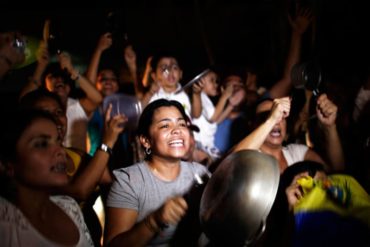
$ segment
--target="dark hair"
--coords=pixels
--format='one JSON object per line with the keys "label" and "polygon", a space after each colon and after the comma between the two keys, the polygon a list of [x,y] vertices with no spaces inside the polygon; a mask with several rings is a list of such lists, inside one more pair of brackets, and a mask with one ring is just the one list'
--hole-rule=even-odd
{"label": "dark hair", "polygon": [[46,119],[51,121],[57,125],[55,118],[49,113],[45,111],[37,109],[18,109],[8,113],[6,118],[1,123],[0,129],[1,133],[0,138],[0,159],[3,164],[12,161],[16,161],[17,154],[16,151],[16,147],[17,143],[24,132],[35,120],[40,119]]}
{"label": "dark hair", "polygon": [[265,101],[269,101],[273,102],[274,100],[273,98],[266,95],[262,96],[264,97],[259,97],[259,98],[256,103],[256,108],[261,104],[265,102]]}
{"label": "dark hair", "polygon": [[186,114],[183,106],[178,101],[172,100],[163,99],[159,99],[152,102],[146,106],[140,116],[139,122],[138,125],[137,134],[138,136],[142,136],[149,137],[149,130],[153,120],[154,112],[161,107],[172,107],[172,106],[176,107],[184,118],[187,123],[189,123],[189,118]]}
{"label": "dark hair", "polygon": [[52,63],[50,64],[49,64],[44,73],[44,80],[45,82],[45,77],[50,74],[54,77],[58,77],[62,78],[64,83],[70,86],[72,90],[74,87],[74,82],[70,77],[69,73],[64,69],[62,69],[59,63]]}
{"label": "dark hair", "polygon": [[60,98],[57,94],[49,91],[45,89],[37,89],[26,94],[20,99],[19,104],[19,108],[22,109],[30,109],[35,108],[35,106],[40,100],[45,99],[51,99],[57,102],[60,107],[65,111],[65,107]]}
{"label": "dark hair", "polygon": [[225,80],[227,79],[231,76],[236,76],[240,78],[243,84],[245,84],[246,76],[246,72],[245,68],[231,65],[232,66],[227,66],[221,71],[220,76],[220,80],[222,85],[225,85],[227,81]]}
{"label": "dark hair", "polygon": [[262,103],[266,101],[270,101],[273,102],[273,99],[268,97],[265,97],[267,98],[257,100],[256,104],[254,108],[254,112],[252,112],[253,119],[252,122],[252,128],[255,129],[265,121],[266,121],[269,116],[271,112],[271,110],[264,111],[257,113],[256,111],[258,106]]}
{"label": "dark hair", "polygon": [[313,161],[312,161],[307,160],[295,163],[287,168],[285,170],[281,176],[281,180],[280,183],[283,189],[289,186],[296,175],[297,175],[304,172],[308,172],[311,177],[314,177],[317,171],[325,171],[324,168],[323,164]]}
{"label": "dark hair", "polygon": [[181,64],[180,63],[178,53],[177,55],[174,51],[166,50],[162,50],[153,55],[152,59],[150,64],[153,72],[156,70],[159,62],[162,58],[172,58],[176,59],[177,62],[180,68],[181,68]]}

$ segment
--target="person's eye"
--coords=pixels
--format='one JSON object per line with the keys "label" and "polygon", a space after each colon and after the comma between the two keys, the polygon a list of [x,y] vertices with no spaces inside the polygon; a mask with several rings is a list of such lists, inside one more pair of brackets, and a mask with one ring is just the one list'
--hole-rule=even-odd
{"label": "person's eye", "polygon": [[187,124],[184,122],[180,122],[179,125],[181,127],[187,127]]}
{"label": "person's eye", "polygon": [[167,66],[161,66],[160,69],[163,73],[165,71],[169,69],[168,68]]}
{"label": "person's eye", "polygon": [[55,111],[55,116],[59,117],[64,115],[64,111],[60,109]]}
{"label": "person's eye", "polygon": [[63,139],[59,134],[56,139],[57,139],[57,143],[61,145],[59,146],[62,146],[63,140]]}
{"label": "person's eye", "polygon": [[165,129],[169,127],[169,125],[167,124],[163,124],[165,125],[161,125],[160,128],[161,129]]}
{"label": "person's eye", "polygon": [[44,148],[48,147],[49,144],[47,140],[39,140],[35,142],[34,146],[37,148]]}

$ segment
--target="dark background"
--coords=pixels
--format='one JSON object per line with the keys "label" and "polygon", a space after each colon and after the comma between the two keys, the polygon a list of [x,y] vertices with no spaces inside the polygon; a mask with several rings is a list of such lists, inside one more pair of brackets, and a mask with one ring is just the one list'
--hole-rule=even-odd
{"label": "dark background", "polygon": [[[139,67],[144,67],[146,58],[158,49],[169,48],[176,50],[180,56],[180,62],[184,71],[184,83],[212,63],[221,67],[232,65],[243,67],[251,65],[257,69],[261,76],[260,83],[269,86],[278,79],[281,74],[290,40],[290,27],[288,22],[287,13],[291,13],[295,2],[290,0],[247,0],[243,1],[225,0],[163,0],[159,1],[138,0],[134,1],[103,1],[84,3],[85,8],[68,8],[77,5],[77,2],[67,1],[58,1],[50,2],[51,7],[42,10],[35,8],[36,2],[27,3],[6,1],[0,11],[2,23],[7,26],[14,26],[31,38],[41,39],[45,18],[51,18],[53,27],[59,30],[62,43],[65,50],[69,51],[80,65],[86,66],[99,36],[103,31],[113,27],[115,32],[114,46],[104,54],[103,62],[115,65],[123,64],[122,51],[124,42],[128,41],[133,44],[137,53]],[[357,85],[359,79],[353,84],[354,78],[361,77],[366,73],[370,54],[369,19],[364,3],[347,0],[300,0],[301,5],[311,6],[316,17],[314,24],[305,35],[302,50],[302,62],[314,59],[320,63],[325,75],[336,83],[349,87]],[[18,90],[24,83],[19,75],[28,75],[34,68],[33,64],[12,72],[16,79],[7,79],[0,87],[1,92]],[[108,13],[114,13],[114,19],[107,19]]]}

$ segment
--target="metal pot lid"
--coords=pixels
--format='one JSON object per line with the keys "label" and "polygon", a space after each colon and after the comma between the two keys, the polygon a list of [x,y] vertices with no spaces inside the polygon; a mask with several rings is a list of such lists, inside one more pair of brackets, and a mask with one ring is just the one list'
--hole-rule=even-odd
{"label": "metal pot lid", "polygon": [[228,245],[239,246],[254,242],[264,231],[266,219],[271,209],[277,193],[279,183],[280,173],[277,161],[273,157],[254,150],[243,150],[230,155],[224,160],[221,163],[208,182],[203,193],[200,206],[200,219],[204,232],[211,242],[224,243]]}

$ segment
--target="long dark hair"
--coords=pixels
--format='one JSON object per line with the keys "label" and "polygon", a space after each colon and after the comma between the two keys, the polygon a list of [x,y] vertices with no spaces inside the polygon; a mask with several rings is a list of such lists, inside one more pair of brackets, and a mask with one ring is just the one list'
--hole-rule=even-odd
{"label": "long dark hair", "polygon": [[12,199],[15,192],[12,183],[11,179],[6,175],[7,167],[10,162],[16,162],[18,157],[17,150],[17,144],[19,140],[23,134],[31,125],[35,121],[39,119],[44,119],[49,120],[57,126],[57,123],[54,117],[48,112],[36,109],[19,109],[8,112],[6,119],[5,117],[0,125],[0,191],[0,195],[6,197],[4,198]]}
{"label": "long dark hair", "polygon": [[0,139],[0,159],[3,164],[10,161],[16,161],[17,154],[16,153],[16,146],[20,138],[26,129],[28,129],[32,123],[36,120],[41,119],[46,119],[51,121],[57,125],[57,123],[53,115],[45,111],[37,109],[19,109],[8,113],[7,117],[1,122],[0,131],[1,132]]}
{"label": "long dark hair", "polygon": [[22,109],[30,109],[35,107],[35,106],[40,100],[45,99],[51,99],[58,103],[58,104],[65,112],[65,107],[60,98],[57,94],[49,91],[45,89],[37,89],[26,94],[21,98],[20,98],[18,106]]}

